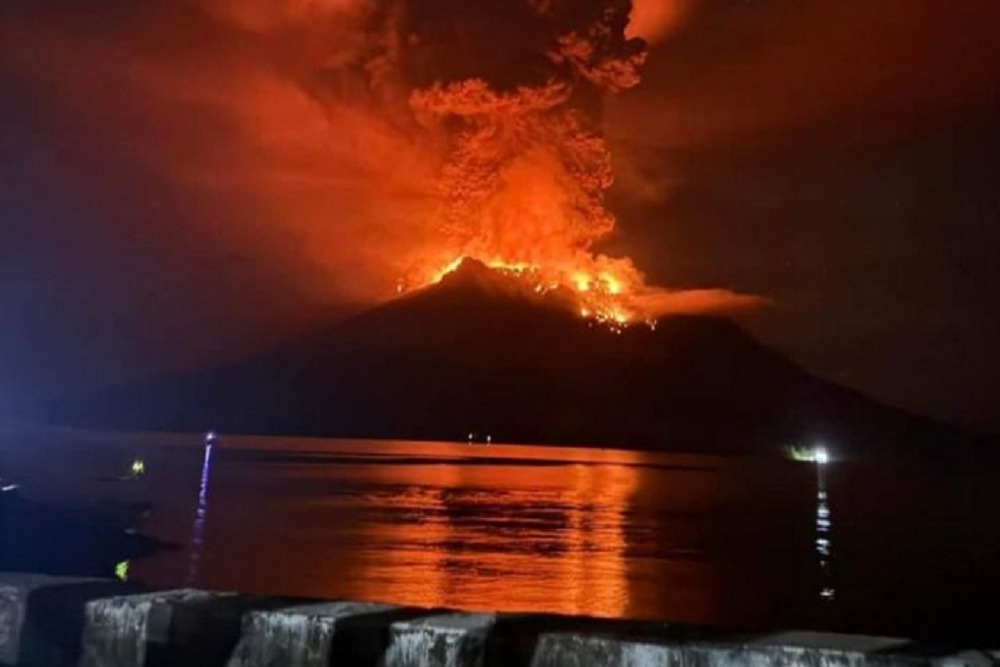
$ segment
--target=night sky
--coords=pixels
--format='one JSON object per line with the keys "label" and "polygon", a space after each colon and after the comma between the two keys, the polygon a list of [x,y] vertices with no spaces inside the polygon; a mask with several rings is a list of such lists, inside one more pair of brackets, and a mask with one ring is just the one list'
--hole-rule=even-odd
{"label": "night sky", "polygon": [[[177,0],[133,1],[4,0],[0,16],[0,418],[23,399],[181,368],[195,368],[244,354],[311,325],[376,302],[389,292],[406,251],[423,243],[428,232],[413,225],[424,161],[397,139],[406,119],[371,121],[339,59],[368,48],[353,18],[364,0]],[[1000,288],[1000,129],[1000,3],[990,0],[646,0],[637,7],[635,32],[652,42],[641,85],[607,101],[602,112],[618,175],[610,201],[620,226],[606,248],[632,257],[652,283],[674,287],[720,287],[771,298],[775,305],[739,317],[755,334],[809,369],[893,405],[987,430],[1000,431],[1000,353]],[[422,52],[425,57],[376,100],[366,93],[365,104],[393,109],[392,90],[441,74],[440,63],[504,70],[506,47],[528,37],[514,17],[489,16],[493,34]],[[427,26],[448,24],[448,0],[418,5]],[[499,12],[485,3],[464,3],[464,11]]]}

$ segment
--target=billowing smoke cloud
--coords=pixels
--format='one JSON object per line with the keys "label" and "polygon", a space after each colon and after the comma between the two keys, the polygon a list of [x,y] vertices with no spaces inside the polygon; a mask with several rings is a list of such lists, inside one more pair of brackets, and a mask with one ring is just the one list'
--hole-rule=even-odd
{"label": "billowing smoke cloud", "polygon": [[[200,3],[152,3],[140,9],[115,9],[109,22],[115,38],[80,29],[84,15],[35,13],[41,25],[25,21],[7,37],[26,66],[56,81],[72,104],[103,123],[126,127],[107,147],[164,174],[178,186],[221,203],[233,215],[203,225],[199,233],[221,247],[242,247],[265,263],[278,261],[293,276],[300,294],[366,301],[388,296],[400,279],[420,282],[459,255],[547,268],[564,277],[581,269],[594,274],[613,272],[620,285],[636,289],[643,279],[629,261],[595,255],[592,250],[614,230],[615,222],[603,199],[614,178],[600,122],[604,96],[636,86],[646,54],[644,41],[625,36],[632,8],[627,0],[474,3],[444,0],[374,2],[370,0],[204,0]],[[40,64],[33,48],[41,34],[51,47]],[[646,18],[649,31],[660,31],[663,21]]]}
{"label": "billowing smoke cloud", "polygon": [[[538,50],[549,59],[537,69],[543,77],[538,84],[520,84],[506,92],[479,77],[415,90],[410,96],[412,107],[427,128],[443,131],[447,157],[438,184],[442,200],[439,213],[446,261],[462,254],[493,262],[538,267],[555,282],[568,282],[574,271],[593,272],[595,262],[610,262],[588,255],[592,247],[614,229],[615,220],[604,204],[605,193],[613,181],[610,155],[593,115],[595,94],[605,91],[619,91],[636,85],[645,53],[643,42],[623,38],[628,6],[607,9],[593,24],[553,37],[548,50]],[[439,267],[442,258],[428,257],[431,271]]]}
{"label": "billowing smoke cloud", "polygon": [[[102,373],[108,360],[94,340],[117,352],[130,340],[128,354],[143,359],[172,354],[205,358],[221,340],[245,345],[266,330],[272,334],[302,324],[330,304],[374,302],[394,295],[398,283],[463,254],[566,267],[589,264],[596,274],[612,272],[628,287],[643,280],[628,260],[598,254],[616,224],[603,199],[614,176],[602,130],[604,98],[637,84],[646,48],[626,35],[631,4],[619,0],[476,2],[460,0],[98,0],[85,6],[60,0],[9,0],[0,11],[0,71],[4,88],[4,167],[23,185],[0,195],[13,232],[6,248],[27,268],[0,291],[0,298],[24,330],[11,335],[19,346],[71,312],[78,312],[79,363]],[[650,36],[663,32],[658,18],[647,24]],[[58,345],[41,344],[48,359]]]}

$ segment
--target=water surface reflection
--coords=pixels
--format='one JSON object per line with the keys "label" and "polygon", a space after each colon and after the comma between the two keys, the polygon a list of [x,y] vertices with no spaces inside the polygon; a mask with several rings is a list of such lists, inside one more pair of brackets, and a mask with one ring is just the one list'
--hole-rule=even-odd
{"label": "water surface reflection", "polygon": [[[275,593],[391,601],[426,606],[455,606],[472,609],[529,610],[609,616],[661,616],[708,623],[718,618],[727,578],[712,563],[729,521],[722,519],[727,502],[725,461],[708,457],[681,456],[657,457],[622,451],[399,443],[335,443],[273,452],[249,440],[229,441],[214,453],[211,522],[205,525],[203,502],[198,502],[190,574],[200,585]],[[164,585],[174,584],[169,553],[135,565],[136,575]],[[704,519],[718,513],[717,525]]]}
{"label": "water surface reflection", "polygon": [[200,563],[204,546],[204,536],[207,517],[213,446],[213,439],[207,439],[204,448],[204,455],[201,470],[195,515],[192,527],[191,541],[189,547],[189,558],[188,571],[183,584],[188,587],[194,586],[199,579]]}
{"label": "water surface reflection", "polygon": [[[351,564],[359,570],[358,596],[371,597],[379,592],[371,583],[378,582],[411,603],[432,606],[453,604],[461,597],[479,599],[507,609],[548,607],[576,613],[587,611],[609,616],[623,615],[627,611],[628,589],[624,559],[626,512],[638,476],[635,468],[597,464],[572,464],[556,468],[496,464],[433,466],[417,471],[407,468],[407,483],[400,483],[398,467],[369,470],[365,481],[383,491],[368,495],[364,502],[378,508],[357,528],[364,556]],[[337,512],[354,503],[354,498],[339,498]]]}
{"label": "water surface reflection", "polygon": [[[92,503],[120,495],[154,509],[140,530],[177,546],[128,563],[128,579],[159,587],[198,586],[276,594],[373,600],[464,608],[562,612],[718,624],[753,629],[818,627],[867,634],[918,636],[927,640],[974,644],[995,637],[995,598],[1000,589],[1000,505],[995,490],[998,461],[984,457],[835,462],[818,474],[814,466],[763,458],[653,455],[608,450],[228,437],[207,452],[200,435],[116,434],[58,431],[0,435],[4,461],[33,502]],[[137,456],[146,462],[146,473],[139,481],[115,481]],[[81,548],[101,538],[80,534]]]}
{"label": "water surface reflection", "polygon": [[820,582],[819,596],[822,601],[830,603],[834,602],[836,598],[836,589],[832,569],[833,550],[832,539],[832,518],[827,494],[826,463],[816,465],[817,474],[816,549]]}

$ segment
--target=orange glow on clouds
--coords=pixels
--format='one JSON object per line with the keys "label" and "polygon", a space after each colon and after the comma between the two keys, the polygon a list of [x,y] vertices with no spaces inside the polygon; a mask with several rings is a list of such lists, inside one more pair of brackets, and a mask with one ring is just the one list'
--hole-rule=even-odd
{"label": "orange glow on clouds", "polygon": [[[603,200],[614,179],[610,151],[604,137],[600,109],[606,96],[638,84],[645,57],[644,44],[625,35],[627,7],[595,0],[569,10],[554,3],[526,3],[514,23],[499,30],[489,22],[490,7],[460,8],[463,20],[484,28],[477,36],[502,42],[526,25],[536,29],[510,60],[529,59],[521,85],[498,84],[473,66],[473,78],[442,75],[467,46],[420,22],[423,6],[415,2],[406,13],[359,0],[203,0],[194,3],[138,4],[101,36],[88,33],[86,13],[37,18],[0,29],[13,68],[41,81],[52,81],[61,108],[72,108],[79,135],[101,136],[101,160],[112,155],[175,186],[191,217],[168,221],[203,244],[246,259],[245,266],[265,267],[292,299],[312,305],[340,301],[368,303],[436,282],[466,256],[525,279],[539,292],[565,287],[578,294],[578,310],[600,320],[621,324],[662,314],[692,301],[650,286],[629,258],[603,255],[599,246],[615,231],[616,221]],[[634,20],[651,27],[663,24],[643,3],[637,5]],[[712,298],[746,304],[719,292]]]}
{"label": "orange glow on clouds", "polygon": [[477,77],[413,90],[409,103],[422,126],[446,148],[436,187],[439,201],[432,215],[433,226],[441,230],[441,248],[419,258],[401,283],[402,289],[425,286],[438,281],[467,258],[477,260],[500,273],[524,280],[537,294],[562,287],[575,295],[575,310],[618,331],[636,319],[648,320],[678,307],[684,300],[664,299],[665,291],[646,284],[644,277],[628,257],[609,257],[594,250],[615,229],[616,219],[603,200],[614,179],[611,154],[595,115],[580,99],[588,95],[616,93],[636,85],[646,57],[645,43],[625,36],[627,16],[610,7],[594,23],[555,38],[546,55],[554,66],[551,76],[541,82],[504,91]]}
{"label": "orange glow on clouds", "polygon": [[627,31],[627,35],[641,38],[651,42],[655,42],[662,38],[678,25],[686,16],[692,8],[693,0],[633,0],[633,6]]}

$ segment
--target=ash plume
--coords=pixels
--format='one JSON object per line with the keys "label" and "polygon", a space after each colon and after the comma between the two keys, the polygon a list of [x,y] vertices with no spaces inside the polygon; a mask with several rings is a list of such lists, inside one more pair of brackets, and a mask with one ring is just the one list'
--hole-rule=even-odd
{"label": "ash plume", "polygon": [[540,266],[565,264],[569,266],[614,228],[615,220],[604,204],[604,194],[613,182],[610,152],[599,130],[599,123],[580,101],[604,90],[617,91],[635,85],[646,50],[640,39],[625,40],[623,28],[627,20],[627,5],[607,9],[601,19],[583,29],[554,37],[540,83],[519,85],[506,91],[478,77],[415,90],[410,96],[411,105],[425,126],[432,130],[444,129],[447,155],[439,184],[442,229],[459,253],[516,263],[525,262]]}
{"label": "ash plume", "polygon": [[[90,290],[114,293],[135,306],[134,320],[145,321],[144,312],[171,311],[178,290],[206,300],[197,310],[210,315],[221,303],[233,322],[294,319],[331,303],[370,303],[392,297],[401,278],[417,283],[460,255],[544,265],[559,275],[580,266],[617,274],[627,286],[641,287],[643,278],[628,259],[600,255],[600,245],[616,228],[603,199],[614,178],[601,122],[604,98],[636,85],[646,53],[643,41],[626,35],[632,5],[614,0],[477,2],[453,0],[154,0],[143,3],[97,2],[85,10],[54,0],[11,0],[17,20],[0,22],[3,66],[29,85],[48,91],[38,112],[53,117],[49,139],[62,155],[58,173],[38,177],[81,181],[81,174],[105,173],[107,182],[91,183],[64,197],[69,207],[95,207],[86,225],[36,226],[32,233],[58,249],[67,272],[82,271],[84,258],[112,268],[123,253],[149,268],[147,283],[127,281],[108,269],[93,278]],[[220,248],[235,269],[206,292],[203,278],[218,266]],[[123,231],[136,221],[150,228],[151,248],[137,247]],[[177,314],[174,335],[202,338],[204,327]],[[234,302],[254,304],[236,312]],[[249,267],[254,275],[234,277]]]}

